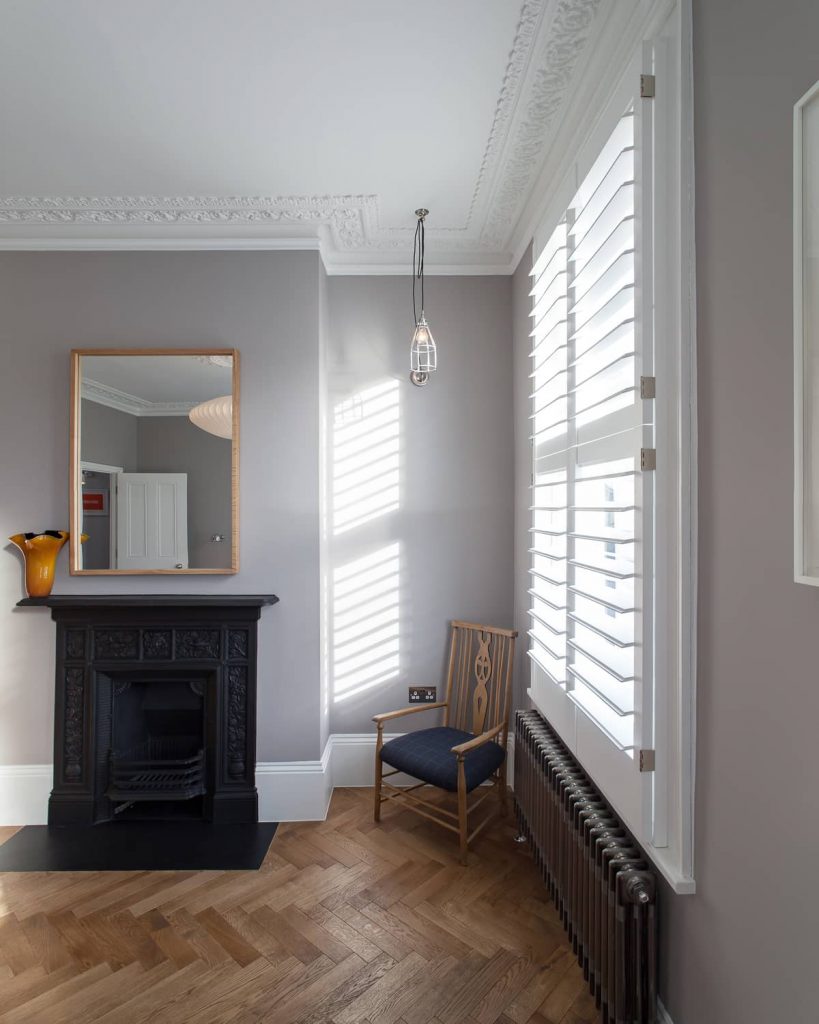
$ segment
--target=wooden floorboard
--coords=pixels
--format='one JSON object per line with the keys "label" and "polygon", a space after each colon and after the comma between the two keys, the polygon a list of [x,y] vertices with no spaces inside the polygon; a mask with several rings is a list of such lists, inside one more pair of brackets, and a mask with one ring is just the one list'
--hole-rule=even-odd
{"label": "wooden floorboard", "polygon": [[[259,872],[0,873],[0,1021],[4,1024],[304,1024],[591,1024],[598,1018],[579,969],[527,851],[514,843],[511,822],[501,823],[478,840],[466,867],[460,867],[456,842],[447,833],[405,811],[386,810],[382,824],[373,824],[371,790],[336,790],[327,821],[281,825]],[[0,843],[16,830],[3,828]]]}

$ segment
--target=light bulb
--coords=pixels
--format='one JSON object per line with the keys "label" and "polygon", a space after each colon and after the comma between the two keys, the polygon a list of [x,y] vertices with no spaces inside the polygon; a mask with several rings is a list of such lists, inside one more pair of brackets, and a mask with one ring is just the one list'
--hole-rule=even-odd
{"label": "light bulb", "polygon": [[417,322],[413,334],[411,346],[411,370],[415,373],[427,374],[436,370],[437,366],[437,348],[428,324],[422,311],[421,317]]}

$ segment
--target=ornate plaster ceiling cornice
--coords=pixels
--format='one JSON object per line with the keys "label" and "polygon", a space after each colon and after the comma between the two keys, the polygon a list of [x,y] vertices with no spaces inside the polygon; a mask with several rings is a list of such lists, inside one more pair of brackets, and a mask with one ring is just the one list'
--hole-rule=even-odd
{"label": "ornate plaster ceiling cornice", "polygon": [[580,56],[587,44],[594,18],[600,5],[600,0],[559,0],[548,31],[539,37],[540,48],[533,54],[533,70],[524,92],[520,95],[519,114],[511,128],[507,122],[507,134],[510,139],[507,158],[482,231],[482,239],[489,248],[508,244],[511,233],[539,170],[557,115],[565,103]]}
{"label": "ornate plaster ceiling cornice", "polygon": [[471,223],[482,193],[498,162],[507,137],[511,119],[521,91],[523,77],[536,41],[544,10],[543,0],[527,0],[523,4],[508,62],[504,74],[491,128],[478,174],[468,215],[467,224]]}
{"label": "ornate plaster ceiling cornice", "polygon": [[[465,225],[460,229],[436,229],[431,223],[427,227],[428,240],[453,251],[489,253],[499,260],[510,247],[512,233],[541,166],[556,117],[564,105],[578,62],[588,43],[600,0],[559,0],[550,4],[542,0],[527,0],[523,4]],[[405,250],[411,240],[413,228],[381,228],[376,224],[368,234],[368,250]]]}
{"label": "ornate plaster ceiling cornice", "polygon": [[[381,224],[378,196],[367,194],[306,196],[0,196],[0,248],[320,248],[329,270],[342,273],[369,268],[404,272],[414,229]],[[465,224],[455,228],[427,227],[429,271],[508,272],[510,267],[516,226],[539,172],[582,56],[587,48],[601,0],[524,0],[500,88],[485,148],[476,174]]]}
{"label": "ornate plaster ceiling cornice", "polygon": [[133,226],[285,226],[302,225],[310,227],[327,226],[331,231],[334,243],[341,248],[357,248],[366,245],[363,212],[376,205],[377,197],[365,195],[326,195],[261,197],[233,196],[102,196],[0,197],[0,224],[51,226],[99,226],[125,228]]}
{"label": "ornate plaster ceiling cornice", "polygon": [[81,389],[81,397],[86,400],[139,417],[186,416],[198,402],[153,402],[89,378],[83,378]]}

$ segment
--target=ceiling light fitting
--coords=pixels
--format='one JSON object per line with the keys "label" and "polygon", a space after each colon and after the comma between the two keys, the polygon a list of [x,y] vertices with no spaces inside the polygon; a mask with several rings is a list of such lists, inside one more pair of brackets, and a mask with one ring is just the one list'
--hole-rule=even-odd
{"label": "ceiling light fitting", "polygon": [[233,434],[233,419],[232,394],[215,398],[201,403],[190,410],[189,419],[195,426],[213,435],[227,439],[231,439]]}
{"label": "ceiling light fitting", "polygon": [[[411,367],[410,380],[417,386],[427,385],[431,373],[437,369],[437,351],[435,342],[425,316],[424,307],[424,256],[425,250],[424,223],[429,211],[423,207],[414,211],[417,219],[413,250],[413,317],[415,325],[411,345]],[[416,287],[420,281],[420,318],[417,311]]]}

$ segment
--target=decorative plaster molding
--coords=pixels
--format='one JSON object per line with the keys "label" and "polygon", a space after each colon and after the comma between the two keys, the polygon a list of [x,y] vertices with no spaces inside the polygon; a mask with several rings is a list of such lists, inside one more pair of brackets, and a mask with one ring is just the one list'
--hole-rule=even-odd
{"label": "decorative plaster molding", "polygon": [[[460,228],[439,228],[427,225],[427,240],[451,252],[477,251],[501,258],[509,245],[515,222],[537,177],[558,112],[564,107],[579,60],[588,45],[600,0],[557,0],[550,17],[545,17],[546,0],[524,0],[464,227]],[[377,219],[368,232],[367,250],[407,250],[414,228],[381,228],[378,223]]]}
{"label": "decorative plaster molding", "polygon": [[558,113],[564,104],[581,54],[587,45],[593,21],[600,5],[600,0],[559,0],[548,30],[541,34],[542,48],[533,58],[534,70],[529,83],[528,95],[522,98],[522,114],[515,127],[511,141],[510,154],[504,164],[499,187],[493,195],[489,214],[482,233],[482,241],[489,250],[508,243],[514,224],[540,168],[547,143]]}
{"label": "decorative plaster molding", "polygon": [[473,193],[467,217],[467,226],[471,223],[478,199],[487,179],[491,177],[490,171],[496,167],[508,135],[510,122],[521,92],[522,80],[529,63],[543,14],[544,6],[543,0],[526,0],[522,8],[507,66],[505,70],[492,124]]}
{"label": "decorative plaster molding", "polygon": [[192,226],[271,226],[286,225],[329,226],[335,244],[341,248],[359,248],[366,244],[363,221],[363,212],[376,204],[376,197],[368,195],[325,195],[264,197],[242,196],[54,196],[38,197],[16,196],[0,197],[0,224],[55,226]]}
{"label": "decorative plaster molding", "polygon": [[90,379],[83,378],[81,389],[81,398],[139,417],[178,416],[186,416],[197,403],[193,402],[153,402]]}

